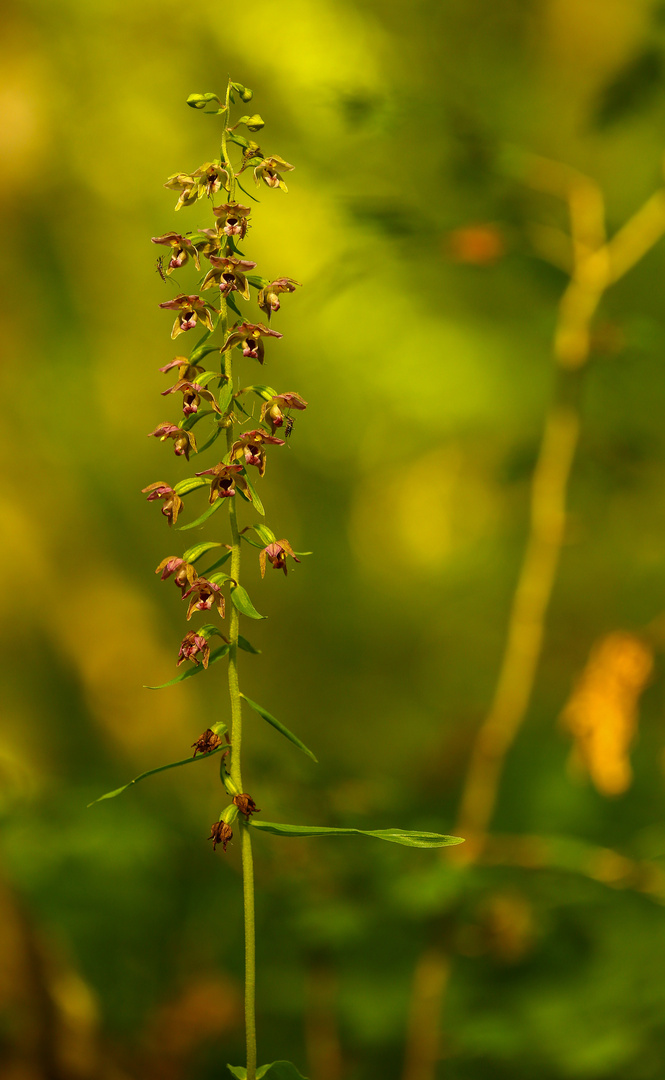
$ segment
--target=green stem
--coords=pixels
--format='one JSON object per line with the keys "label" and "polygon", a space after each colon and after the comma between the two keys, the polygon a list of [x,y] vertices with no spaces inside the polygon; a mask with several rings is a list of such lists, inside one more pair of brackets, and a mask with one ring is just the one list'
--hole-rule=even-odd
{"label": "green stem", "polygon": [[[245,1019],[247,1071],[247,1080],[255,1080],[257,1061],[255,1004],[256,972],[254,879],[251,837],[246,823],[242,822],[240,827],[243,882],[245,938]],[[231,712],[231,778],[239,792],[244,792],[241,769],[242,714],[237,661],[239,625],[239,611],[231,604],[229,633],[228,678]],[[239,584],[240,578],[241,544],[237,518],[236,497],[230,501],[231,553],[230,577]],[[227,129],[229,118],[229,105],[231,82],[227,86],[222,143],[222,159],[227,167],[229,175],[228,199],[231,203],[234,197],[235,179],[227,148]],[[228,306],[223,296],[221,300],[220,324],[224,341],[228,331]],[[233,370],[232,351],[228,350],[224,355],[224,374],[233,386]],[[233,425],[231,421],[226,429],[227,447],[229,452],[234,442]]]}

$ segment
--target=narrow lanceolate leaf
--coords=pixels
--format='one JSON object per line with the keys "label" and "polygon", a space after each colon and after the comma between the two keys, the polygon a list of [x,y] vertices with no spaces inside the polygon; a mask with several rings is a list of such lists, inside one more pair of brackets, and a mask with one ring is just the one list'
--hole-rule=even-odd
{"label": "narrow lanceolate leaf", "polygon": [[250,493],[252,503],[259,514],[265,517],[265,511],[261,500],[258,495],[248,474],[248,470],[246,469],[243,475]]}
{"label": "narrow lanceolate leaf", "polygon": [[[220,346],[200,346],[195,349],[196,356],[196,360],[200,361],[208,355],[220,352]],[[199,382],[198,378],[194,381]],[[205,239],[207,242],[207,238],[200,238]]]}
{"label": "narrow lanceolate leaf", "polygon": [[214,428],[212,433],[206,441],[199,447],[198,452],[200,454],[206,450],[215,442],[222,432],[225,429],[218,424]]}
{"label": "narrow lanceolate leaf", "polygon": [[201,525],[206,521],[219,509],[220,505],[227,502],[227,499],[220,498],[215,500],[198,518],[191,522],[181,526],[176,526],[177,531],[185,531]]}
{"label": "narrow lanceolate leaf", "polygon": [[222,377],[219,372],[211,371],[204,371],[193,380],[197,385],[206,386],[209,381],[216,378],[218,379]]}
{"label": "narrow lanceolate leaf", "polygon": [[284,725],[260,705],[250,699],[243,693],[239,694],[247,703],[254,710],[267,722],[282,734],[297,747],[301,750],[315,762],[318,763],[318,760],[311,750],[295,735]]}
{"label": "narrow lanceolate leaf", "polygon": [[[290,1061],[277,1061],[270,1064],[259,1067],[256,1072],[256,1076],[257,1080],[290,1080],[307,1080]],[[227,1065],[228,1069],[237,1080],[246,1080],[247,1075],[245,1067]]]}
{"label": "narrow lanceolate leaf", "polygon": [[231,403],[233,395],[232,379],[227,379],[218,396],[218,404],[222,413],[226,413]]}
{"label": "narrow lanceolate leaf", "polygon": [[[242,318],[242,314],[234,300],[229,293],[226,297],[227,304],[235,314]],[[237,247],[235,250],[238,251]]]}
{"label": "narrow lanceolate leaf", "polygon": [[182,496],[187,494],[202,487],[210,485],[210,480],[206,478],[194,477],[190,477],[180,481],[174,486],[174,490],[177,495]]}
{"label": "narrow lanceolate leaf", "polygon": [[[155,690],[169,687],[190,678],[198,675],[205,670],[201,663],[198,666],[190,668],[181,673],[166,683],[155,686],[147,686],[143,688]],[[211,652],[209,660],[209,666],[224,657],[229,652],[229,644],[224,644],[217,649]]]}
{"label": "narrow lanceolate leaf", "polygon": [[210,550],[221,546],[221,543],[217,542],[204,542],[187,549],[182,557],[184,561],[191,563],[195,562],[205,553]]}
{"label": "narrow lanceolate leaf", "polygon": [[261,289],[266,287],[270,284],[270,280],[264,277],[257,275],[246,275],[247,280],[253,288]]}
{"label": "narrow lanceolate leaf", "polygon": [[231,552],[227,551],[215,562],[203,572],[201,576],[207,579],[210,573],[226,563],[231,557]]}
{"label": "narrow lanceolate leaf", "polygon": [[243,650],[249,653],[254,654],[260,654],[261,650],[256,648],[245,638],[241,634],[238,637],[238,647]]}
{"label": "narrow lanceolate leaf", "polygon": [[207,576],[207,580],[211,581],[214,584],[223,585],[226,581],[231,580],[230,575],[224,572],[216,573]]}
{"label": "narrow lanceolate leaf", "polygon": [[204,356],[207,350],[204,350],[204,345],[205,343],[211,335],[211,330],[206,330],[196,344],[189,358],[191,363],[195,363]]}
{"label": "narrow lanceolate leaf", "polygon": [[241,585],[232,586],[231,597],[232,603],[241,614],[254,619],[262,619],[266,617],[261,615],[254,607],[246,590]]}
{"label": "narrow lanceolate leaf", "polygon": [[246,541],[249,545],[259,549],[263,548],[265,546],[259,540],[252,536],[243,533],[241,537],[242,540]]}
{"label": "narrow lanceolate leaf", "polygon": [[260,523],[253,526],[254,529],[259,538],[263,543],[266,546],[275,542],[276,538],[275,534],[265,524]]}
{"label": "narrow lanceolate leaf", "polygon": [[209,417],[218,415],[214,409],[204,409],[202,410],[197,410],[197,412],[187,417],[183,422],[181,426],[186,430],[191,430],[201,419],[205,419]]}
{"label": "narrow lanceolate leaf", "polygon": [[97,803],[117,796],[135,784],[152,775],[177,767],[194,763],[203,760],[207,757],[211,757],[229,747],[221,747],[209,753],[186,758],[148,771],[140,775],[128,783],[117,789],[107,793],[92,801],[88,806],[88,808]]}
{"label": "narrow lanceolate leaf", "polygon": [[244,388],[240,393],[254,392],[256,395],[265,400],[269,400],[273,397],[277,396],[277,392],[272,387],[264,385],[251,385]]}
{"label": "narrow lanceolate leaf", "polygon": [[252,820],[251,825],[265,832],[280,836],[297,837],[339,835],[360,835],[372,837],[409,847],[420,848],[435,848],[460,844],[464,838],[427,832],[402,830],[398,829],[366,830],[351,828],[333,828],[313,826],[300,826]]}

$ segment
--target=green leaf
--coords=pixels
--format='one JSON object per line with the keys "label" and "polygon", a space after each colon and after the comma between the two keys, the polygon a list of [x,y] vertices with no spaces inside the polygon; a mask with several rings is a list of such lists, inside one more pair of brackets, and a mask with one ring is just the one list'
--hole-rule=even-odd
{"label": "green leaf", "polygon": [[203,345],[211,335],[211,331],[206,329],[194,347],[190,355],[190,363],[195,363],[206,354],[206,350],[203,349]]}
{"label": "green leaf", "polygon": [[200,420],[215,414],[215,409],[204,409],[202,410],[197,410],[197,412],[189,415],[184,421],[181,426],[186,430],[190,430]]}
{"label": "green leaf", "polygon": [[259,541],[255,538],[244,533],[241,535],[241,539],[246,541],[250,545],[257,549],[261,549],[265,546]]}
{"label": "green leaf", "polygon": [[230,292],[226,297],[227,304],[231,309],[236,314],[241,318],[243,318],[242,314],[234,300]]}
{"label": "green leaf", "polygon": [[187,494],[202,487],[210,485],[211,481],[207,478],[191,477],[182,480],[176,484],[173,490],[177,495],[182,496]]}
{"label": "green leaf", "polygon": [[211,371],[204,371],[193,380],[198,386],[205,386],[211,379],[224,377],[219,372]]}
{"label": "green leaf", "polygon": [[219,407],[222,413],[226,413],[233,397],[233,388],[231,379],[227,379],[225,384],[219,393],[218,400]]}
{"label": "green leaf", "polygon": [[[205,670],[201,663],[198,666],[188,669],[166,683],[155,686],[145,686],[144,688],[155,690],[169,687],[190,678],[198,675]],[[228,653],[230,646],[226,643],[211,652],[209,660],[209,666],[221,659]]]}
{"label": "green leaf", "polygon": [[207,93],[203,94],[190,94],[185,102],[191,107],[203,111],[209,115],[218,115],[225,111],[222,103],[219,97],[213,93]]}
{"label": "green leaf", "polygon": [[195,562],[205,553],[210,550],[221,546],[221,543],[217,542],[204,542],[187,549],[182,557],[184,561],[191,563]]}
{"label": "green leaf", "polygon": [[243,692],[239,694],[247,703],[254,710],[267,722],[282,734],[297,747],[300,749],[316,763],[318,763],[318,759],[307,746],[284,725],[261,706],[247,697]]}
{"label": "green leaf", "polygon": [[117,789],[107,793],[92,801],[88,806],[88,808],[99,802],[113,798],[119,795],[133,785],[148,777],[173,768],[194,763],[213,756],[221,752],[225,747],[221,747],[209,753],[190,757],[144,772],[128,783]]}
{"label": "green leaf", "polygon": [[252,391],[265,400],[269,400],[273,397],[277,396],[276,390],[269,386],[257,384],[246,387],[241,391],[243,393]]}
{"label": "green leaf", "polygon": [[[240,181],[236,178],[236,184],[243,192],[247,197],[258,203],[260,202],[260,199],[255,196],[250,192],[246,190]],[[239,143],[242,145],[247,141],[243,139],[243,143]],[[238,141],[236,138],[232,141]],[[248,143],[246,149],[249,145]]]}
{"label": "green leaf", "polygon": [[206,442],[199,446],[198,450],[198,454],[200,454],[211,446],[225,429],[218,424],[214,429],[211,435]]}
{"label": "green leaf", "polygon": [[237,145],[241,146],[244,149],[248,149],[250,144],[248,140],[242,136],[238,135],[234,132],[228,132],[228,139]]}
{"label": "green leaf", "polygon": [[207,577],[209,573],[215,570],[219,567],[225,564],[231,557],[231,551],[226,551],[221,557],[203,572],[202,576]]}
{"label": "green leaf", "polygon": [[395,829],[373,830],[363,830],[352,828],[332,828],[313,826],[300,826],[252,820],[251,825],[258,829],[274,835],[290,837],[303,836],[342,835],[361,835],[373,837],[408,847],[421,848],[435,848],[460,844],[464,838],[433,833]]}
{"label": "green leaf", "polygon": [[250,493],[252,503],[257,512],[263,516],[265,516],[265,511],[261,500],[257,493],[251,480],[248,474],[248,470],[246,468],[243,475]]}
{"label": "green leaf", "polygon": [[270,280],[261,276],[257,275],[246,275],[246,279],[250,284],[252,286],[257,289],[265,288],[270,284]]}
{"label": "green leaf", "polygon": [[186,531],[204,523],[206,521],[214,514],[221,504],[229,501],[223,498],[218,498],[195,520],[183,526],[176,526],[178,531]]}
{"label": "green leaf", "polygon": [[261,615],[254,607],[246,590],[241,585],[232,586],[231,597],[232,603],[241,614],[253,619],[262,619],[266,617]]}
{"label": "green leaf", "polygon": [[265,525],[260,523],[253,526],[254,529],[258,536],[262,541],[265,546],[276,542],[276,535]]}
{"label": "green leaf", "polygon": [[206,578],[214,584],[221,585],[230,579],[230,575],[226,573],[222,572],[220,573],[216,573],[211,576],[209,576]]}
{"label": "green leaf", "polygon": [[[220,346],[210,346],[208,347],[197,347],[195,350],[197,362],[201,360],[208,355],[212,353],[220,353]],[[208,242],[207,236],[204,240]]]}
{"label": "green leaf", "polygon": [[[270,1064],[259,1067],[256,1072],[256,1076],[257,1080],[290,1080],[306,1080],[293,1064],[287,1061],[277,1061]],[[226,1067],[237,1080],[246,1080],[246,1068],[241,1066],[236,1067],[229,1065]]]}
{"label": "green leaf", "polygon": [[249,653],[256,654],[260,654],[261,650],[256,648],[245,638],[241,634],[238,637],[238,647],[245,651]]}

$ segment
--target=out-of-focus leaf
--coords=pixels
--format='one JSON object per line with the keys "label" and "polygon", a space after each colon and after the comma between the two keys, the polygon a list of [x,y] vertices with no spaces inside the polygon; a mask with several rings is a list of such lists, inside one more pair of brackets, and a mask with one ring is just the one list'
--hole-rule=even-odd
{"label": "out-of-focus leaf", "polygon": [[231,294],[228,294],[226,298],[227,305],[231,308],[231,310],[241,318],[243,318],[242,313],[235,302]]}
{"label": "out-of-focus leaf", "polygon": [[[259,1067],[256,1072],[256,1076],[257,1080],[299,1080],[306,1080],[293,1064],[287,1061],[277,1061],[270,1064]],[[240,1080],[246,1080],[246,1068],[241,1066],[235,1067],[229,1064],[227,1067],[233,1076]]]}
{"label": "out-of-focus leaf", "polygon": [[205,330],[201,337],[193,348],[189,358],[191,363],[196,363],[205,355],[208,350],[202,348],[211,335],[211,330]]}
{"label": "out-of-focus leaf", "polygon": [[251,825],[261,830],[278,836],[295,837],[329,835],[360,835],[372,837],[409,847],[420,848],[434,848],[457,845],[463,842],[463,838],[435,833],[395,829],[373,830],[364,830],[352,828],[338,828],[311,826],[299,826],[251,820]]}
{"label": "out-of-focus leaf", "polygon": [[214,429],[210,437],[199,447],[198,452],[200,454],[211,446],[217,439],[224,429],[218,424]]}
{"label": "out-of-focus leaf", "polygon": [[182,557],[186,562],[193,563],[197,561],[203,554],[210,550],[221,546],[221,542],[205,542],[194,546],[186,550]]}
{"label": "out-of-focus leaf", "polygon": [[195,520],[183,526],[175,527],[180,531],[186,531],[204,523],[206,521],[219,509],[220,504],[227,502],[227,500],[222,498],[218,498]]}
{"label": "out-of-focus leaf", "polygon": [[[166,683],[155,686],[146,686],[145,688],[154,690],[166,688],[198,675],[205,670],[201,663],[198,666],[188,669]],[[211,652],[209,660],[209,666],[221,659],[228,653],[230,646],[226,643]]]}
{"label": "out-of-focus leaf", "polygon": [[92,801],[88,806],[88,808],[99,802],[113,798],[119,795],[130,787],[148,777],[173,768],[194,763],[213,756],[219,753],[224,749],[228,749],[228,747],[221,747],[208,753],[190,757],[144,772],[128,783],[119,788],[105,794]]}
{"label": "out-of-focus leaf", "polygon": [[599,97],[594,119],[597,127],[604,128],[618,121],[626,119],[639,110],[647,108],[661,91],[665,80],[665,62],[661,49],[654,47],[649,47],[633,58],[617,72],[613,78],[604,88]]}
{"label": "out-of-focus leaf", "polygon": [[266,617],[261,615],[254,607],[246,590],[241,585],[232,586],[231,597],[232,602],[238,611],[242,614],[253,619],[262,619]]}
{"label": "out-of-focus leaf", "polygon": [[186,430],[191,430],[191,428],[201,420],[213,415],[216,415],[215,410],[211,409],[200,409],[195,413],[191,414],[186,418],[181,426]]}
{"label": "out-of-focus leaf", "polygon": [[231,557],[231,551],[226,551],[222,556],[203,572],[202,577],[208,577],[209,573],[215,570],[219,567],[225,564]]}
{"label": "out-of-focus leaf", "polygon": [[316,763],[318,763],[318,760],[311,750],[295,735],[284,725],[263,707],[247,697],[244,693],[239,694],[254,711],[255,711],[267,722],[282,734]]}
{"label": "out-of-focus leaf", "polygon": [[233,388],[231,379],[227,379],[225,384],[220,391],[218,398],[218,404],[222,414],[227,412],[233,396]]}
{"label": "out-of-focus leaf", "polygon": [[245,651],[249,653],[256,654],[261,654],[261,650],[256,648],[245,638],[241,634],[238,637],[238,647]]}

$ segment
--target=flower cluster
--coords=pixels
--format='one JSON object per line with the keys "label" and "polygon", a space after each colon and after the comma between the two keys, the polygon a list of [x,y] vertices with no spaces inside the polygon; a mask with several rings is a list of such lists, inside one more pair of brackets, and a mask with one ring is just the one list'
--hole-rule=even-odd
{"label": "flower cluster", "polygon": [[[175,526],[189,493],[205,491],[208,507],[195,519],[178,528],[197,527],[224,505],[230,510],[230,543],[206,542],[163,558],[154,572],[164,581],[172,579],[186,604],[185,617],[188,623],[201,613],[225,621],[230,607],[228,636],[223,635],[216,622],[189,629],[180,643],[175,664],[188,666],[176,680],[207,670],[212,663],[226,655],[236,671],[239,631],[238,615],[260,618],[239,580],[241,537],[257,548],[262,577],[268,565],[287,574],[287,558],[301,562],[287,539],[276,540],[274,533],[264,524],[237,527],[237,499],[260,514],[265,513],[250,476],[265,476],[268,456],[284,444],[293,427],[292,410],[303,411],[308,404],[299,393],[252,385],[234,392],[233,364],[236,358],[265,364],[266,354],[283,335],[266,324],[279,311],[282,297],[293,293],[301,284],[292,277],[259,277],[256,262],[239,250],[238,243],[246,241],[252,227],[252,209],[235,196],[243,172],[250,169],[258,186],[287,191],[282,175],[294,167],[277,154],[265,154],[257,144],[241,137],[236,130],[242,123],[252,133],[264,127],[260,116],[244,117],[232,126],[228,116],[234,92],[244,101],[251,92],[230,83],[225,105],[214,95],[193,95],[194,108],[214,99],[224,120],[221,158],[170,176],[164,186],[177,193],[177,212],[208,199],[212,221],[189,229],[172,229],[151,239],[166,252],[158,261],[162,279],[176,293],[158,305],[174,315],[170,338],[179,342],[195,338],[192,348],[164,363],[158,370],[172,381],[160,394],[178,405],[182,417],[159,422],[149,435],[172,446],[176,457],[190,461],[225,435],[226,450],[210,463],[172,485],[160,480],[142,489],[149,501],[158,501],[170,526]],[[212,845],[226,847],[232,836],[231,824],[239,812],[246,820],[258,810],[253,798],[239,787],[239,763],[233,760],[233,727],[230,744],[221,756],[231,755],[230,772],[221,774],[232,801],[211,831]],[[207,728],[192,745],[195,755],[208,755],[224,746],[217,726]],[[174,279],[182,272],[198,274],[186,288]],[[242,305],[252,302],[252,289],[259,311],[241,314]],[[194,566],[206,553],[213,560],[204,572]],[[235,674],[235,706],[233,683],[229,676],[232,706],[240,707]],[[230,144],[240,149],[240,159],[234,167],[229,152]],[[210,638],[217,634],[225,644],[212,653]]]}

